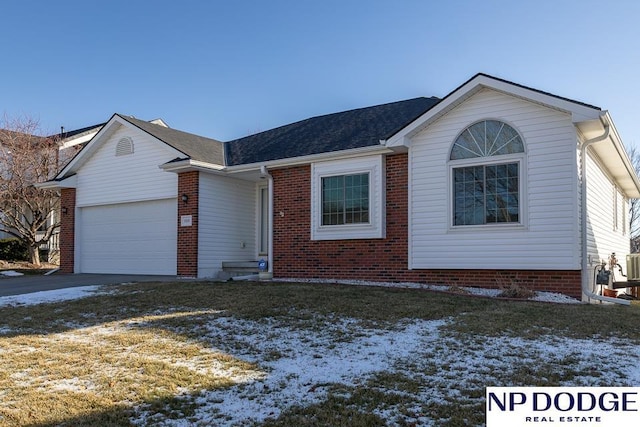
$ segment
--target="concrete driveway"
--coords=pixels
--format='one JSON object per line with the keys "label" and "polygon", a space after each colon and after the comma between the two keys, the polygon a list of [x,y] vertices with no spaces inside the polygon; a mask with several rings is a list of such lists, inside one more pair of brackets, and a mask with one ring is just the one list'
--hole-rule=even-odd
{"label": "concrete driveway", "polygon": [[187,281],[195,279],[179,279],[175,276],[143,275],[89,274],[60,274],[56,273],[48,276],[39,275],[35,276],[4,277],[0,279],[0,296],[6,296],[24,294],[42,291],[74,287],[96,285],[104,285],[137,282],[148,282]]}

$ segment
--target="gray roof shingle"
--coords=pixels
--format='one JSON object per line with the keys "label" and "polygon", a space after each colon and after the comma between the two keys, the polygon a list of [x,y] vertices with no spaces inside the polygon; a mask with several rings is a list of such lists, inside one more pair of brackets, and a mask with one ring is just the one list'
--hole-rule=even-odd
{"label": "gray roof shingle", "polygon": [[387,139],[435,105],[440,100],[435,97],[427,98],[422,97],[315,117],[235,140],[226,142],[226,164],[229,166],[262,162],[378,145],[381,140]]}
{"label": "gray roof shingle", "polygon": [[220,165],[224,165],[224,148],[222,142],[212,139],[165,127],[161,125],[152,123],[129,116],[117,114],[118,116],[177,150],[185,154],[185,156],[193,160],[211,163]]}

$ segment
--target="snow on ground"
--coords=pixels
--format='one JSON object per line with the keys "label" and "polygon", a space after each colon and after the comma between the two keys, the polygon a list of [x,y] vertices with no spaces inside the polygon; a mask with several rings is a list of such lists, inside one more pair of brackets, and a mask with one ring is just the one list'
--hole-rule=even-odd
{"label": "snow on ground", "polygon": [[[515,367],[547,366],[548,373],[562,377],[568,369],[574,373],[560,385],[572,386],[581,385],[631,386],[640,382],[640,369],[633,364],[602,372],[593,368],[600,365],[604,354],[611,360],[638,360],[640,348],[625,340],[617,342],[560,338],[551,336],[529,340],[516,337],[497,337],[471,341],[446,335],[442,330],[451,320],[411,321],[396,330],[361,328],[354,319],[325,319],[325,324],[313,329],[295,329],[275,319],[252,321],[224,317],[210,321],[202,335],[203,339],[230,345],[219,349],[244,360],[257,363],[267,374],[265,378],[226,389],[201,392],[196,399],[197,407],[195,414],[187,419],[172,419],[140,409],[134,423],[140,425],[152,424],[162,426],[240,426],[275,418],[293,406],[308,406],[326,399],[331,382],[356,387],[375,387],[376,382],[365,383],[381,372],[400,372],[424,385],[419,392],[392,390],[402,395],[402,404],[378,408],[374,411],[391,425],[419,424],[427,426],[441,424],[441,420],[430,419],[424,415],[429,404],[447,405],[450,399],[461,398],[461,390],[479,390],[481,397],[486,384],[505,384]],[[336,336],[351,337],[346,341],[335,340]],[[406,407],[415,408],[412,414]]]}
{"label": "snow on ground", "polygon": [[78,287],[45,291],[37,292],[26,294],[0,297],[0,308],[6,306],[15,306],[34,305],[43,303],[63,301],[77,299],[89,296],[94,295],[99,291],[100,286],[85,286],[83,287]]}
{"label": "snow on ground", "polygon": [[17,277],[22,276],[25,274],[11,270],[6,270],[1,272],[0,271],[0,275],[8,277]]}
{"label": "snow on ground", "polygon": [[[364,327],[355,320],[329,316],[315,319],[316,325],[310,328],[293,327],[286,322],[271,318],[252,320],[219,317],[209,321],[201,333],[203,342],[216,343],[212,348],[249,362],[254,362],[265,375],[226,389],[196,392],[195,400],[197,407],[195,414],[185,419],[172,419],[149,411],[144,405],[138,407],[134,423],[141,425],[179,426],[204,425],[233,426],[250,424],[275,417],[295,405],[307,406],[324,400],[332,383],[355,387],[365,385],[375,387],[376,381],[366,384],[381,372],[399,372],[426,385],[417,392],[392,391],[403,395],[402,407],[393,405],[377,408],[375,412],[392,424],[416,423],[420,425],[437,425],[441,420],[427,418],[424,408],[431,404],[446,405],[450,398],[459,398],[462,390],[483,390],[485,385],[504,384],[515,367],[541,366],[562,385],[572,386],[581,385],[633,386],[640,383],[640,369],[636,364],[617,365],[605,370],[598,369],[605,360],[639,360],[640,348],[628,340],[574,339],[548,335],[531,340],[518,337],[478,337],[464,338],[446,333],[446,327],[452,319],[408,321],[393,329]],[[85,297],[99,292],[99,286],[88,286],[0,298],[0,306],[37,304]],[[357,285],[398,286],[446,291],[447,288],[408,283],[392,284],[349,282]],[[559,294],[539,293],[539,300],[572,303],[578,302]],[[467,288],[468,292],[494,297],[498,291]],[[58,384],[62,388],[74,386],[72,382]]]}

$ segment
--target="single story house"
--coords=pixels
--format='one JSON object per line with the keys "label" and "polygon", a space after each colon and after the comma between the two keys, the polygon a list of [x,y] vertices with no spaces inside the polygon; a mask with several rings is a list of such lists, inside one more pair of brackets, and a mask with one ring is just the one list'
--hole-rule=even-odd
{"label": "single story house", "polygon": [[359,279],[377,281],[407,281],[497,288],[515,283],[539,290],[560,292],[579,298],[592,297],[594,269],[614,251],[622,261],[629,251],[628,199],[640,197],[640,183],[608,112],[597,107],[479,73],[443,98],[419,98],[315,117],[236,140],[223,142],[171,129],[162,122],[152,123],[116,113],[54,179],[41,185],[62,190],[61,265],[62,272],[93,273],[161,274],[188,277],[218,277],[226,263],[265,260],[274,278]]}

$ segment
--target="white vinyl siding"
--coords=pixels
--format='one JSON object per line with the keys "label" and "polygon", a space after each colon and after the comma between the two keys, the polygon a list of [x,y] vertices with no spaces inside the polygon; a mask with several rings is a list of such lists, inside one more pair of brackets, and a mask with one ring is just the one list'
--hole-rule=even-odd
{"label": "white vinyl siding", "polygon": [[257,215],[258,211],[257,200],[258,193],[256,183],[237,179],[201,173],[199,183],[199,226],[198,277],[215,277],[217,273],[221,271],[222,262],[233,261],[252,261],[257,259]]}
{"label": "white vinyl siding", "polygon": [[[177,174],[164,172],[159,166],[179,156],[180,153],[136,128],[127,126],[120,126],[97,150],[79,170],[77,176],[77,206],[84,206],[169,198],[177,196]],[[117,145],[122,138],[130,138],[136,149],[131,154],[117,156]]]}
{"label": "white vinyl siding", "polygon": [[[485,88],[412,137],[409,158],[409,202],[410,268],[415,269],[580,269],[580,248],[577,216],[579,211],[577,194],[576,131],[568,114]],[[522,181],[520,199],[522,216],[519,226],[493,227],[482,227],[471,229],[456,229],[451,227],[452,195],[448,159],[453,142],[461,131],[475,122],[488,119],[503,121],[518,131],[524,140],[526,155],[521,166],[520,177]]]}
{"label": "white vinyl siding", "polygon": [[[78,170],[76,191],[77,201],[75,267],[77,272],[91,273],[153,274],[176,275],[177,261],[177,174],[163,172],[158,166],[177,157],[179,152],[132,126],[117,125],[116,129],[107,137],[87,161]],[[127,141],[128,150],[123,150],[122,141]]]}
{"label": "white vinyl siding", "polygon": [[[627,233],[628,227],[622,226],[623,217],[627,218],[623,213],[626,208],[623,197],[620,192],[613,184],[611,179],[604,172],[597,159],[589,152],[587,159],[587,231],[588,253],[590,267],[594,267],[600,260],[607,260],[610,254],[615,252],[618,260],[623,265],[630,248],[629,237]],[[617,229],[614,228],[617,223]]]}
{"label": "white vinyl siding", "polygon": [[96,206],[79,208],[77,220],[79,224],[77,237],[78,245],[76,270],[82,273],[176,275],[177,238],[176,234],[177,210],[175,199],[152,201]]}

